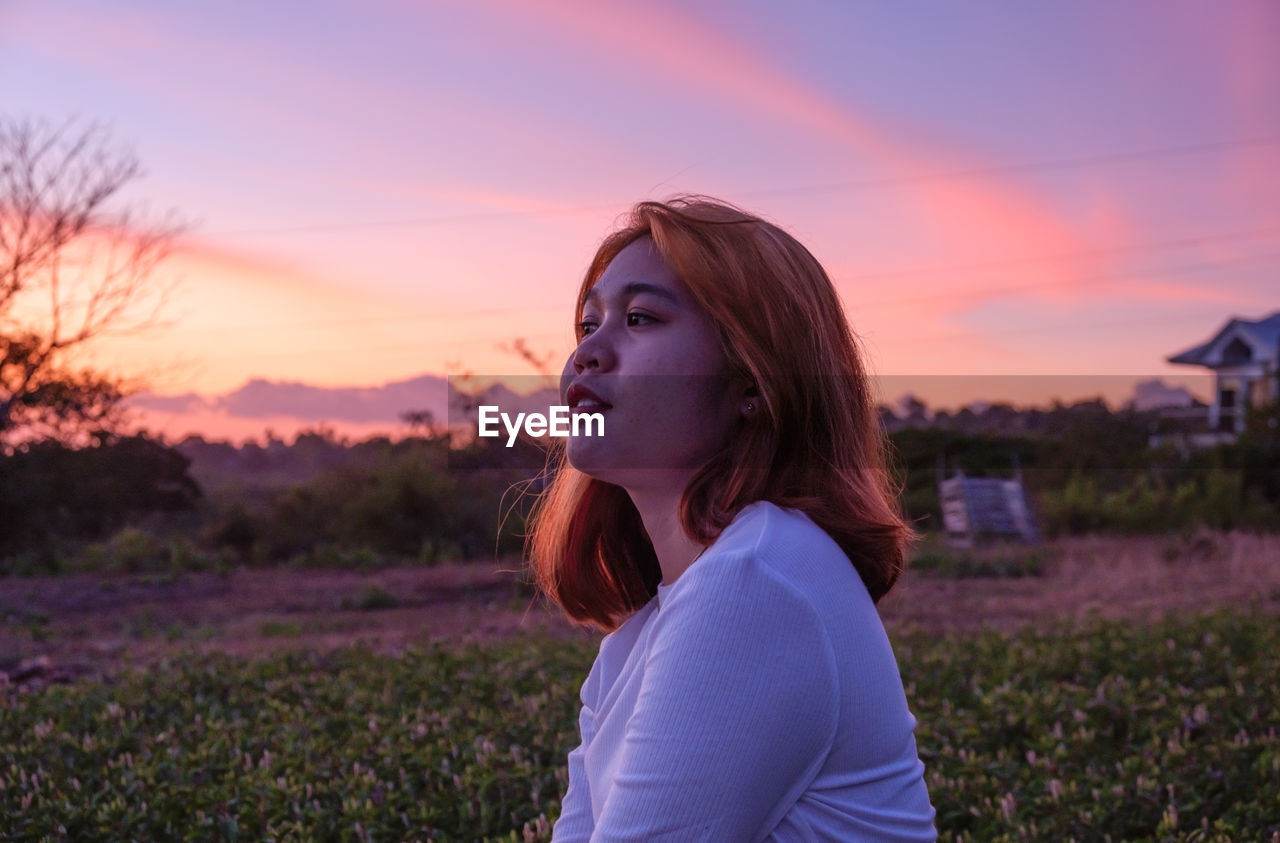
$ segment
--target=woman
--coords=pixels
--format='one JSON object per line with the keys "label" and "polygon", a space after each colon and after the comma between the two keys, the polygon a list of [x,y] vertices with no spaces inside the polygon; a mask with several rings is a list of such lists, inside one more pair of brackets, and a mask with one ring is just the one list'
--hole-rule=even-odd
{"label": "woman", "polygon": [[573,620],[609,630],[581,692],[580,745],[569,754],[569,784],[553,840],[701,841],[932,840],[937,836],[901,678],[874,604],[898,579],[910,530],[900,517],[885,471],[883,445],[865,372],[834,288],[821,266],[799,242],[770,223],[714,200],[687,197],[635,206],[628,225],[605,239],[588,270],[577,300],[577,345],[562,374],[561,396],[573,413],[601,413],[604,435],[569,437],[563,464],[536,511],[529,551],[540,586]]}

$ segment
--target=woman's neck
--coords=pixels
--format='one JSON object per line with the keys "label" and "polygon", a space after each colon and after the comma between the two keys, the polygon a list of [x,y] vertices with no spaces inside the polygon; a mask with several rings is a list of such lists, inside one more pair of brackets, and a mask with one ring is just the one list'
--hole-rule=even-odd
{"label": "woman's neck", "polygon": [[671,585],[686,571],[707,547],[689,538],[684,529],[679,516],[679,506],[684,484],[680,483],[671,487],[663,488],[627,489],[629,494],[640,515],[646,531],[654,548],[662,573],[662,584]]}

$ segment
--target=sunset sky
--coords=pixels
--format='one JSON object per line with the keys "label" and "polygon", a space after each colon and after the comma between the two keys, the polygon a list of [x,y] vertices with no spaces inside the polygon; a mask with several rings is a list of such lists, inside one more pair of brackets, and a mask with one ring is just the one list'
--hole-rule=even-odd
{"label": "sunset sky", "polygon": [[[892,2],[431,2],[191,3],[0,0],[0,99],[5,115],[101,121],[136,152],[146,171],[128,197],[190,221],[189,234],[159,275],[180,280],[163,328],[101,346],[98,363],[149,377],[157,393],[223,396],[254,378],[331,387],[373,387],[426,374],[535,372],[511,347],[520,337],[557,372],[572,344],[571,297],[596,244],[632,202],[686,192],[711,194],[767,216],[798,236],[830,270],[876,372],[887,375],[1166,376],[1188,372],[1163,358],[1205,340],[1230,317],[1261,318],[1280,306],[1280,5],[1266,0],[923,4]],[[165,419],[164,431],[247,435],[265,423],[209,404]]]}

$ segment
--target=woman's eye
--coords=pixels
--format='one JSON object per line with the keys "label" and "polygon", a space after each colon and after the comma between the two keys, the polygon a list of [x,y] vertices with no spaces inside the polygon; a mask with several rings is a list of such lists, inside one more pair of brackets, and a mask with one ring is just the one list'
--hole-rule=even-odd
{"label": "woman's eye", "polygon": [[584,337],[594,331],[597,326],[593,320],[584,320],[577,323],[576,327],[579,338]]}
{"label": "woman's eye", "polygon": [[632,312],[627,314],[627,323],[629,327],[634,327],[656,321],[654,317],[640,312]]}

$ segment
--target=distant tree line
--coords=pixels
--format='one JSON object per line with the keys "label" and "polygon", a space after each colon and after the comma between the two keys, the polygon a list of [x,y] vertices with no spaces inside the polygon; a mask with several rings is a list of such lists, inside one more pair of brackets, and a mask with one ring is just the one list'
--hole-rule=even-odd
{"label": "distant tree line", "polygon": [[[288,443],[276,438],[236,445],[193,437],[172,446],[144,436],[99,435],[87,448],[54,442],[28,443],[0,457],[0,572],[40,572],[114,566],[129,570],[239,566],[370,566],[513,557],[521,552],[528,508],[545,465],[545,453],[526,441],[511,450],[486,439],[452,451],[443,435],[349,442],[326,430],[305,432]],[[977,432],[928,426],[904,426],[890,434],[894,461],[906,512],[923,532],[940,529],[937,479],[961,471],[974,476],[1022,476],[1042,531],[1048,534],[1099,532],[1158,532],[1205,527],[1220,529],[1280,529],[1280,407],[1256,411],[1237,442],[1203,450],[1146,447],[1153,418],[1148,413],[1112,412],[1096,401],[1035,412],[1046,430],[1026,431],[1024,419],[1011,433],[998,427]]]}
{"label": "distant tree line", "polygon": [[488,440],[452,451],[443,437],[377,438],[351,444],[323,431],[302,434],[289,446],[278,440],[237,446],[193,438],[174,446],[143,436],[101,436],[88,448],[49,441],[25,445],[0,458],[0,573],[65,571],[114,565],[133,570],[167,570],[173,567],[210,568],[282,565],[337,567],[424,564],[517,555],[522,548],[526,514],[546,456],[530,443],[497,452]]}

